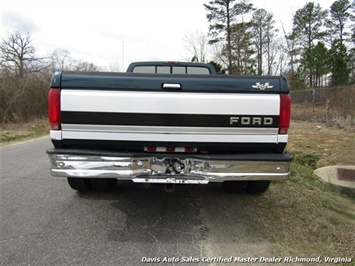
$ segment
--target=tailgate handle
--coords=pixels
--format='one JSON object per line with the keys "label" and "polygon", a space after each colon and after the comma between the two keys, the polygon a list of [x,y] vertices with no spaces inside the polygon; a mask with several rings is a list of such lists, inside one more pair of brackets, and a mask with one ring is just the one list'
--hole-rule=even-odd
{"label": "tailgate handle", "polygon": [[181,89],[181,84],[165,83],[163,83],[162,86],[163,89],[174,89],[178,90]]}

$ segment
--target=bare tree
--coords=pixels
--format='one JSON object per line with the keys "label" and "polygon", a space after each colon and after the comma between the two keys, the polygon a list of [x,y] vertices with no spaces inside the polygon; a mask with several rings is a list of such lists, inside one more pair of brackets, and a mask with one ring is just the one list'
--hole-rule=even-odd
{"label": "bare tree", "polygon": [[183,39],[186,45],[186,49],[188,50],[191,55],[191,58],[193,58],[198,62],[207,62],[206,55],[207,57],[208,51],[208,38],[206,34],[201,31],[197,30],[193,32],[186,34]]}
{"label": "bare tree", "polygon": [[74,62],[72,60],[70,52],[66,49],[61,48],[59,49],[55,49],[50,56],[51,64],[51,70],[54,72],[60,70],[71,70],[73,67]]}
{"label": "bare tree", "polygon": [[228,67],[228,57],[225,55],[224,50],[224,44],[222,43],[213,43],[215,44],[210,44],[210,48],[212,59],[215,62],[221,65],[222,67],[227,69]]}
{"label": "bare tree", "polygon": [[289,58],[290,62],[290,68],[291,74],[292,76],[295,72],[295,65],[297,60],[297,56],[299,53],[300,52],[298,47],[297,46],[297,39],[295,35],[296,34],[291,33],[287,34],[285,28],[283,24],[282,25],[282,29],[285,39],[285,41],[286,45],[285,50]]}
{"label": "bare tree", "polygon": [[61,70],[62,71],[83,71],[94,72],[99,71],[102,69],[101,68],[93,63],[85,61],[75,59],[71,57],[71,53],[67,49],[59,48],[61,49],[56,49],[51,53],[50,57],[50,61],[51,71],[53,72]]}
{"label": "bare tree", "polygon": [[269,48],[268,67],[268,75],[280,75],[283,73],[285,65],[286,56],[287,52],[286,53],[286,48],[283,41],[283,37],[279,37],[274,39]]}
{"label": "bare tree", "polygon": [[14,33],[9,35],[7,39],[2,38],[2,42],[0,45],[0,62],[1,66],[8,68],[17,73],[19,77],[23,78],[25,71],[30,67],[31,63],[38,61],[35,55],[35,49],[30,42],[32,42],[31,35],[28,33],[25,35],[19,32]]}
{"label": "bare tree", "polygon": [[123,70],[120,64],[116,61],[113,62],[107,66],[102,69],[102,71],[115,72],[123,72],[126,70]]}
{"label": "bare tree", "polygon": [[74,71],[80,71],[91,72],[95,72],[100,71],[100,67],[96,65],[93,63],[85,61],[78,61],[74,67],[73,68]]}

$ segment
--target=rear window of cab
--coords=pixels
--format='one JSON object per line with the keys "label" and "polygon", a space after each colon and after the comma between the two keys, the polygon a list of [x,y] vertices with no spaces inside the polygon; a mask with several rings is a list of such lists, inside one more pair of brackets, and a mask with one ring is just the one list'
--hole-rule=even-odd
{"label": "rear window of cab", "polygon": [[157,74],[181,74],[200,75],[209,75],[211,74],[209,69],[205,67],[182,66],[181,66],[137,66],[133,68],[133,73]]}

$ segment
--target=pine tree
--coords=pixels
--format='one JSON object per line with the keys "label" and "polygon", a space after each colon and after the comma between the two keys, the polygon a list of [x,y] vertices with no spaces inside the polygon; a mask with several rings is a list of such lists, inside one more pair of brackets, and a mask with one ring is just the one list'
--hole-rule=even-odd
{"label": "pine tree", "polygon": [[336,39],[340,39],[340,44],[344,44],[344,37],[347,37],[351,34],[346,31],[346,25],[350,19],[351,15],[349,11],[351,7],[350,1],[348,0],[337,0],[331,5],[330,10],[330,15],[331,19],[327,23],[329,28],[332,33],[331,35],[334,36],[338,35]]}
{"label": "pine tree", "polygon": [[351,14],[350,18],[353,22],[351,30],[351,39],[354,45],[355,43],[355,0],[353,0],[351,8],[352,10],[352,16]]}
{"label": "pine tree", "polygon": [[313,70],[315,83],[315,87],[320,87],[321,85],[321,80],[322,76],[323,76],[330,72],[328,64],[329,60],[328,55],[328,50],[323,42],[318,42],[316,46],[311,49],[307,49],[305,53],[305,57],[304,59],[306,67]]}
{"label": "pine tree", "polygon": [[210,44],[226,41],[226,53],[228,60],[228,70],[229,74],[232,74],[232,29],[233,25],[237,23],[237,18],[239,15],[247,13],[252,10],[252,4],[250,4],[245,0],[241,0],[233,5],[234,0],[214,0],[209,2],[209,4],[203,4],[207,12],[207,19],[210,24],[209,27],[209,36],[211,37]]}
{"label": "pine tree", "polygon": [[345,45],[341,43],[339,39],[336,39],[333,43],[331,48],[329,51],[329,66],[331,74],[331,85],[334,86],[344,85],[348,83],[349,80],[350,70],[348,63],[350,60],[347,50]]}
{"label": "pine tree", "polygon": [[234,25],[232,29],[232,44],[231,42],[232,58],[233,62],[232,67],[232,73],[239,75],[248,75],[255,74],[255,68],[254,70],[255,61],[252,57],[255,52],[252,48],[252,35],[250,23],[239,23]]}
{"label": "pine tree", "polygon": [[[328,34],[321,29],[323,25],[327,16],[327,11],[322,9],[319,4],[315,5],[314,2],[308,2],[304,7],[296,11],[293,20],[293,32],[294,36],[298,39],[300,44],[303,48],[303,58],[310,58],[305,56],[306,51],[309,50],[309,51],[313,49],[314,43],[315,41],[320,40]],[[313,73],[312,64],[306,63],[310,67],[306,70],[308,70],[309,80],[309,84],[312,88],[313,84]]]}
{"label": "pine tree", "polygon": [[254,38],[253,43],[256,49],[257,55],[257,74],[262,76],[263,72],[263,56],[266,52],[267,56],[267,72],[269,76],[271,73],[271,65],[270,61],[271,61],[270,47],[273,40],[277,31],[278,30],[274,28],[276,23],[274,19],[272,14],[267,12],[265,9],[257,9],[253,14],[251,22],[252,30]]}

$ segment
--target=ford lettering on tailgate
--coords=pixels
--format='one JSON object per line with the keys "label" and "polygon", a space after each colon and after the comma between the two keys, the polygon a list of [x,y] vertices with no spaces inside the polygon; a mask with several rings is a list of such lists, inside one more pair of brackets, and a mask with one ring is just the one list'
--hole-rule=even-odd
{"label": "ford lettering on tailgate", "polygon": [[273,117],[249,116],[232,116],[234,117],[230,117],[230,125],[241,126],[273,126],[274,124],[274,119]]}

